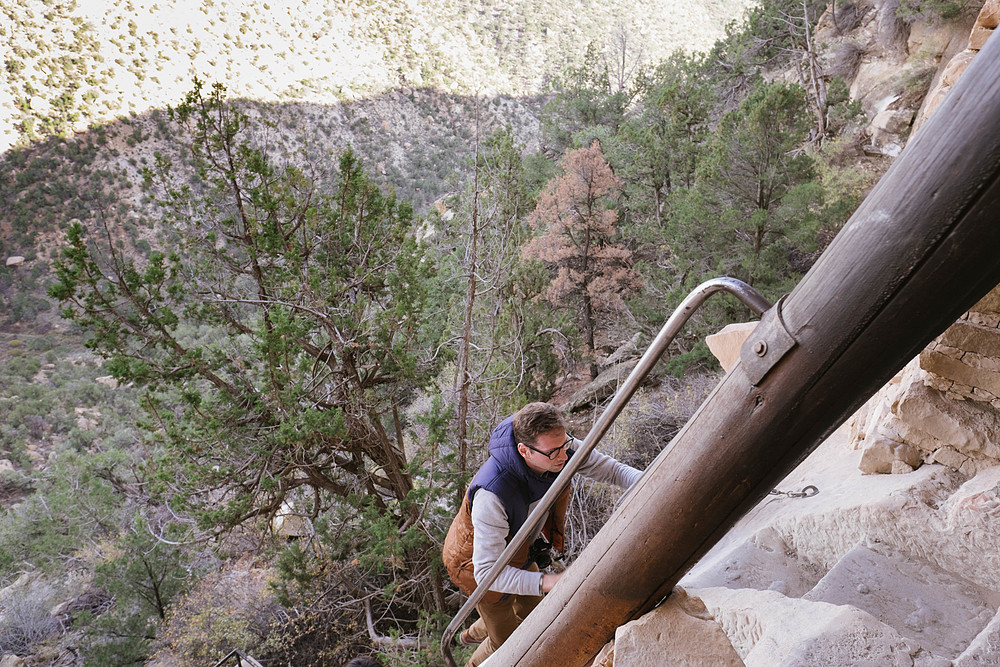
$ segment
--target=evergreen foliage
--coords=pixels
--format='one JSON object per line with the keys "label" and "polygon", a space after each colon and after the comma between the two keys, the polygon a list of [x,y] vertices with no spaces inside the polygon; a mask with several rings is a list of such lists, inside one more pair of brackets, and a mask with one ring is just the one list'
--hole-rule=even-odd
{"label": "evergreen foliage", "polygon": [[[779,285],[788,274],[788,251],[797,238],[808,240],[815,232],[815,216],[810,209],[821,203],[820,193],[812,183],[814,175],[811,157],[797,149],[805,138],[809,124],[803,92],[799,87],[776,83],[757,86],[736,111],[729,112],[721,118],[700,167],[699,184],[692,196],[694,216],[679,220],[676,239],[695,238],[701,242],[685,249],[690,262],[702,262],[701,276],[712,270],[741,279],[752,285]],[[705,225],[703,220],[714,220],[713,224]]]}
{"label": "evergreen foliage", "polygon": [[[162,480],[181,481],[178,498],[184,506],[197,509],[204,525],[234,526],[256,516],[272,516],[297,488],[308,488],[318,510],[330,504],[330,497],[361,493],[380,498],[379,489],[400,502],[412,488],[393,418],[402,391],[420,380],[419,354],[410,346],[421,323],[423,284],[429,270],[412,235],[410,209],[376,190],[351,152],[344,153],[330,191],[325,193],[298,167],[277,168],[249,136],[248,117],[225,101],[221,86],[205,95],[199,84],[172,116],[191,129],[203,195],[172,178],[171,165],[162,160],[146,173],[148,185],[159,185],[162,206],[184,235],[182,246],[169,255],[154,252],[142,266],[120,253],[113,244],[111,226],[105,220],[103,246],[88,247],[82,225],[71,225],[65,257],[56,263],[58,280],[49,293],[66,305],[65,314],[93,332],[87,345],[109,358],[109,368],[120,381],[147,384],[153,416],[165,432],[169,455],[151,467]],[[159,392],[169,386],[179,389],[184,410],[169,410]],[[203,341],[183,336],[184,322],[215,329]]]}
{"label": "evergreen foliage", "polygon": [[82,225],[71,225],[50,294],[64,303],[64,314],[92,332],[87,345],[105,356],[116,379],[146,386],[147,434],[162,447],[143,471],[155,494],[181,511],[194,513],[203,528],[225,529],[291,509],[315,517],[339,504],[367,508],[369,524],[397,533],[408,524],[416,541],[406,542],[392,569],[417,567],[416,587],[429,586],[421,511],[404,448],[400,403],[425,379],[427,370],[416,342],[423,324],[424,289],[432,270],[414,236],[410,207],[380,192],[368,179],[355,155],[346,151],[328,184],[291,165],[278,167],[255,141],[249,118],[225,98],[221,85],[206,94],[198,84],[171,116],[190,131],[199,178],[191,185],[162,158],[146,175],[167,215],[182,233],[181,245],[168,255],[153,251],[147,260],[132,260],[115,247],[111,220],[104,220],[104,238],[89,244]]}
{"label": "evergreen foliage", "polygon": [[[152,527],[138,515],[116,545],[115,553],[109,560],[96,567],[94,585],[109,596],[113,606],[95,617],[89,611],[80,615],[75,621],[86,628],[85,639],[88,648],[85,665],[139,665],[147,663],[158,626],[166,617],[171,604],[190,582],[192,573],[184,551],[177,546],[154,536]],[[184,538],[183,532],[171,530],[170,538]]]}

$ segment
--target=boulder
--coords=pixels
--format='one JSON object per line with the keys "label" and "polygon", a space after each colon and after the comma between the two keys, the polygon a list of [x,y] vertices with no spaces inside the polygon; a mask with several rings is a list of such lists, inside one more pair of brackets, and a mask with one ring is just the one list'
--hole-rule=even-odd
{"label": "boulder", "polygon": [[76,418],[76,427],[81,430],[91,430],[96,428],[102,415],[98,408],[75,407],[74,411]]}
{"label": "boulder", "polygon": [[980,12],[970,34],[969,41],[969,49],[980,50],[984,46],[986,41],[996,28],[1000,22],[1000,0],[987,0]]}
{"label": "boulder", "polygon": [[11,256],[6,259],[5,265],[8,267],[14,267],[21,266],[25,262],[25,258],[22,256]]}
{"label": "boulder", "polygon": [[986,0],[986,1],[977,18],[977,25],[989,29],[996,29],[1000,23],[1000,0]]}
{"label": "boulder", "polygon": [[103,376],[95,378],[95,382],[96,382],[115,390],[118,386],[118,382],[114,377],[109,375],[110,376]]}
{"label": "boulder", "polygon": [[705,339],[710,351],[719,361],[723,369],[727,372],[732,368],[739,359],[741,346],[760,322],[750,322],[729,324],[717,333],[709,335]]}
{"label": "boulder", "polygon": [[900,110],[883,110],[876,115],[871,124],[873,128],[888,134],[900,135],[908,131],[913,120],[914,114],[912,110],[906,109]]}
{"label": "boulder", "polygon": [[894,77],[900,72],[900,64],[891,62],[876,60],[861,63],[856,76],[850,86],[850,99],[861,101],[863,109],[867,117],[873,117],[879,112],[888,108],[899,99],[897,87],[894,83]]}
{"label": "boulder", "polygon": [[899,401],[895,413],[900,420],[968,455],[978,455],[1000,460],[1000,414],[990,406],[971,401],[951,401],[935,390],[920,384],[912,384]]}
{"label": "boulder", "polygon": [[715,621],[701,600],[691,596],[682,588],[676,588],[662,605],[638,619],[618,628],[615,635],[614,652],[614,665],[631,667],[743,667],[744,663],[720,626]]}
{"label": "boulder", "polygon": [[[862,472],[866,474],[902,472],[911,472],[922,464],[921,452],[916,448],[906,443],[895,441],[881,434],[877,434],[872,438],[866,439],[859,467]],[[899,467],[896,463],[903,463],[907,467]]]}
{"label": "boulder", "polygon": [[976,25],[972,29],[969,39],[969,49],[977,51],[981,50],[994,30],[980,25]]}
{"label": "boulder", "polygon": [[292,540],[311,535],[313,531],[313,527],[309,518],[296,511],[289,501],[285,500],[272,520],[272,529],[276,535],[287,540]]}
{"label": "boulder", "polygon": [[935,450],[931,454],[928,458],[928,463],[938,463],[956,470],[960,470],[968,467],[969,457],[962,455],[952,447],[946,445]]}

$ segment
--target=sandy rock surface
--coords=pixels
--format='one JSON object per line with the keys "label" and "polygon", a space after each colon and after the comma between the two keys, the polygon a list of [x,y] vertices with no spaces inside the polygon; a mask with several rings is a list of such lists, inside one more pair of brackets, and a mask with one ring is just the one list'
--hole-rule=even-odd
{"label": "sandy rock surface", "polygon": [[[985,470],[972,479],[942,464],[925,464],[909,474],[863,474],[858,468],[863,452],[848,447],[850,429],[843,426],[777,487],[783,494],[770,496],[752,510],[679,583],[677,603],[666,603],[654,613],[619,629],[615,644],[615,665],[647,664],[628,655],[658,655],[670,665],[696,665],[703,649],[684,624],[701,623],[700,634],[715,653],[719,649],[718,630],[722,632],[744,665],[857,665],[938,667],[1000,664],[1000,467]],[[816,495],[797,495],[809,485],[818,488]],[[701,615],[682,611],[703,608]]]}

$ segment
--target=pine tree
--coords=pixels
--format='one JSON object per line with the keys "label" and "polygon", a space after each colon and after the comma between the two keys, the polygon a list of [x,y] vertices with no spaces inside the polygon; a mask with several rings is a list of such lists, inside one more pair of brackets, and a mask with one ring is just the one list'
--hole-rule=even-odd
{"label": "pine tree", "polygon": [[554,305],[575,310],[582,331],[591,380],[598,373],[595,345],[598,314],[618,311],[624,307],[622,296],[638,287],[640,281],[630,266],[631,252],[616,240],[617,211],[611,207],[621,192],[621,184],[604,158],[600,145],[595,141],[590,147],[568,151],[561,162],[562,174],[549,182],[539,197],[538,203],[528,220],[538,235],[523,248],[525,258],[537,259],[550,269],[551,279],[544,296]]}

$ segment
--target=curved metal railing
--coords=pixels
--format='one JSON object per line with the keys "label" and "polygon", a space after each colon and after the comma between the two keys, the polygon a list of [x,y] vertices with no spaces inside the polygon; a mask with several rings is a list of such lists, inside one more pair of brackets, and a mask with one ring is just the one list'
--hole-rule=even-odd
{"label": "curved metal railing", "polygon": [[449,667],[457,667],[451,652],[451,643],[458,630],[504,568],[542,522],[546,513],[558,497],[569,485],[572,477],[587,459],[589,454],[604,436],[620,413],[693,313],[713,294],[723,292],[734,295],[760,316],[772,306],[761,294],[745,283],[734,278],[722,277],[703,282],[690,293],[673,312],[645,353],[589,432],[576,454],[570,459],[504,550],[487,576],[477,587],[446,628],[442,636],[441,651]]}
{"label": "curved metal railing", "polygon": [[232,660],[235,667],[262,667],[260,663],[255,659],[243,653],[239,649],[235,649],[228,654],[212,667],[221,667],[231,660]]}

